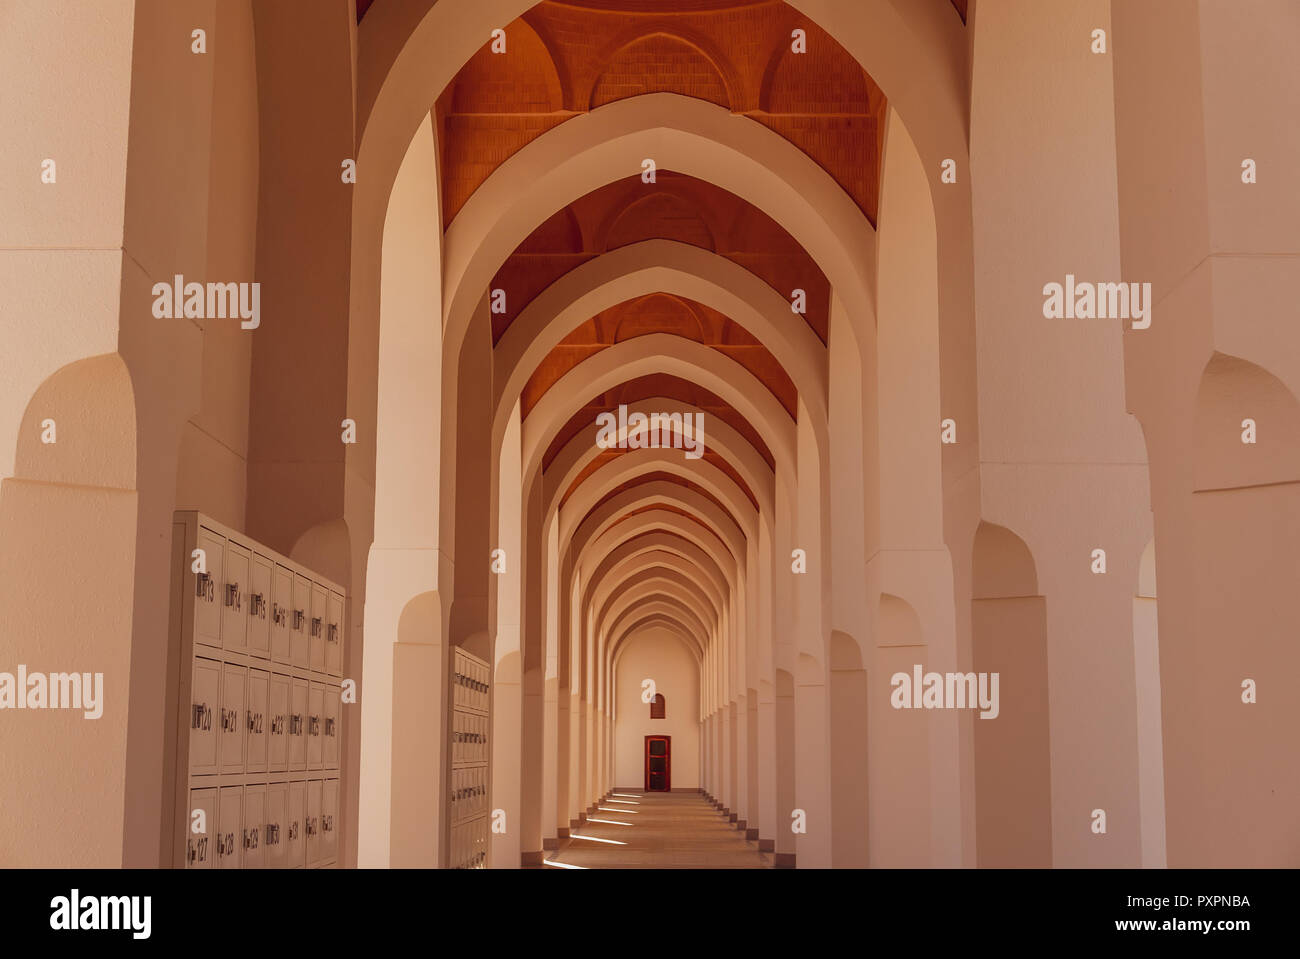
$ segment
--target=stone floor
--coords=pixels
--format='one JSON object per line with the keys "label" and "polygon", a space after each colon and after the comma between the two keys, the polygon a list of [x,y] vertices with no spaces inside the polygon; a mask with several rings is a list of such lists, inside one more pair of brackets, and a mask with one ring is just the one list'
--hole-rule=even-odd
{"label": "stone floor", "polygon": [[676,868],[685,869],[730,868],[758,869],[773,868],[773,855],[759,852],[757,841],[747,841],[701,794],[693,792],[667,793],[644,793],[639,790],[618,790],[576,830],[572,838],[560,841],[560,848],[547,856],[547,868]]}

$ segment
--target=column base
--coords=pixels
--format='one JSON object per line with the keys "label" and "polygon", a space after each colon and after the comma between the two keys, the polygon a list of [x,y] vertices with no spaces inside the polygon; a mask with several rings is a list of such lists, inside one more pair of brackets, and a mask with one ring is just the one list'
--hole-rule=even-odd
{"label": "column base", "polygon": [[521,868],[541,868],[543,865],[544,855],[544,851],[536,851],[532,852],[525,852],[521,853]]}
{"label": "column base", "polygon": [[774,865],[778,869],[792,869],[796,868],[796,855],[791,853],[776,853]]}
{"label": "column base", "polygon": [[552,851],[558,849],[559,841],[558,837],[545,837],[543,840],[543,851]]}
{"label": "column base", "polygon": [[562,840],[570,838],[570,827],[559,827],[557,831],[557,838]]}
{"label": "column base", "polygon": [[745,836],[746,840],[758,841],[759,837],[759,830],[756,828],[747,828],[745,831]]}
{"label": "column base", "polygon": [[774,839],[758,839],[760,853],[761,852],[775,853],[775,844]]}
{"label": "column base", "polygon": [[734,813],[729,813],[728,818],[729,822],[734,823],[738,823],[738,814]]}

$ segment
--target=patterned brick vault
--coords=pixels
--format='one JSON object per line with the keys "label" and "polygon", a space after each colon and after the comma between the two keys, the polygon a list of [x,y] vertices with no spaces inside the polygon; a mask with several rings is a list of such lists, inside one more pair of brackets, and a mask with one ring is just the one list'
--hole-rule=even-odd
{"label": "patterned brick vault", "polygon": [[[462,69],[437,102],[435,113],[441,157],[444,227],[497,166],[535,138],[571,118],[617,100],[655,92],[670,92],[705,100],[771,128],[817,161],[876,224],[885,96],[855,60],[824,31],[781,0],[678,0],[669,4],[643,0],[545,0],[506,27],[507,54],[492,54],[489,41]],[[804,29],[811,56],[793,53],[791,38],[794,29]]]}
{"label": "patterned brick vault", "polygon": [[669,239],[706,249],[741,265],[788,298],[793,288],[807,291],[807,322],[823,343],[827,342],[830,284],[822,270],[790,234],[764,213],[727,191],[693,177],[660,170],[655,184],[644,184],[636,174],[600,188],[558,211],[523,241],[494,277],[493,287],[507,290],[507,312],[492,316],[494,346],[512,322],[534,297],[562,275],[604,252],[648,239]]}
{"label": "patterned brick vault", "polygon": [[[824,343],[827,338],[830,283],[805,250],[772,219],[738,197],[707,182],[670,171],[660,171],[654,184],[644,184],[636,174],[600,188],[558,211],[522,242],[494,277],[492,287],[506,290],[508,311],[492,316],[494,345],[535,296],[567,272],[610,250],[651,239],[668,239],[712,251],[748,269],[787,298],[795,286],[808,292],[807,323]],[[576,327],[542,359],[521,391],[521,414],[526,418],[549,388],[584,361],[615,344],[653,333],[668,333],[706,345],[744,367],[769,389],[793,420],[797,418],[798,390],[780,362],[745,328],[726,315],[686,297],[657,292],[617,304]],[[672,376],[660,374],[635,378],[597,397],[573,414],[551,444],[542,464],[546,469],[568,441],[584,429],[593,430],[597,414],[645,399],[663,397],[691,403],[743,435],[772,467],[775,460],[756,429],[734,408],[708,391]],[[730,462],[711,449],[704,459],[733,478],[753,501],[753,495]],[[566,499],[586,478],[621,452],[613,449],[598,456],[570,486]]]}

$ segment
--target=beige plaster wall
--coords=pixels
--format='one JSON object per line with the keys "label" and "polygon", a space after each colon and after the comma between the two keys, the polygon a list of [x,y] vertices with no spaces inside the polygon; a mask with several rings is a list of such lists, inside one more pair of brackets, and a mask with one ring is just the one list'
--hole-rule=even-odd
{"label": "beige plaster wall", "polygon": [[[619,652],[614,676],[615,690],[614,745],[614,786],[641,789],[644,784],[644,736],[649,735],[666,735],[672,738],[671,788],[675,790],[697,788],[700,784],[699,667],[683,642],[664,627],[651,627],[630,637]],[[666,697],[665,719],[650,720],[650,706],[641,702],[642,681],[647,678],[654,679],[657,690]]]}

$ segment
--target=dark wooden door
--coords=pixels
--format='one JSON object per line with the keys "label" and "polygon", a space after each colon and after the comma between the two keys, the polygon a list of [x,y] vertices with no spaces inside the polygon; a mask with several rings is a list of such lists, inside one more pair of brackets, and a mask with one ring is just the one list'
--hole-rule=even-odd
{"label": "dark wooden door", "polygon": [[645,777],[644,790],[649,791],[671,791],[671,738],[667,736],[645,736]]}

